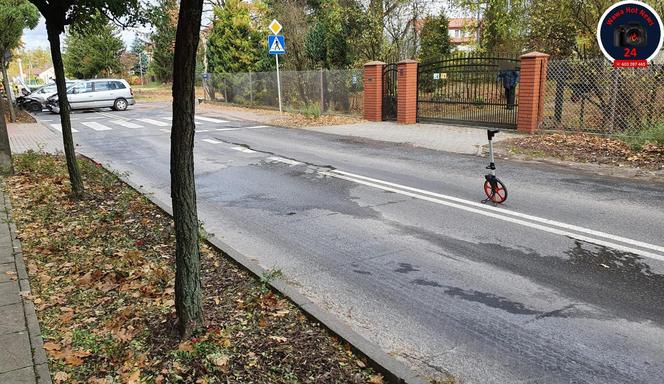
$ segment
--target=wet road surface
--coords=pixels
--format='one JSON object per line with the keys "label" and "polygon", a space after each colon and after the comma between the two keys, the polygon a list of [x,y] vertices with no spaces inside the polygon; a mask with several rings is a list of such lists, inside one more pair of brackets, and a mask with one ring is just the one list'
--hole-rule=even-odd
{"label": "wet road surface", "polygon": [[[601,177],[559,167],[498,160],[498,174],[510,189],[510,198],[503,208],[480,204],[486,159],[364,139],[267,126],[229,119],[222,114],[200,114],[195,151],[199,216],[207,230],[266,267],[278,269],[306,295],[350,325],[353,329],[427,376],[442,377],[449,373],[466,383],[661,383],[664,378],[664,185]],[[123,112],[80,112],[73,115],[77,150],[124,173],[162,200],[169,202],[169,107],[151,103]],[[38,118],[57,130],[57,116],[43,113]]]}

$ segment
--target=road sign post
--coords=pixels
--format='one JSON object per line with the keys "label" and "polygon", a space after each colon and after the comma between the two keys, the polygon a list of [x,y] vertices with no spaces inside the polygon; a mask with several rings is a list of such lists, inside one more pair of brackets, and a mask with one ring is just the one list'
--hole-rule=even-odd
{"label": "road sign post", "polygon": [[269,53],[275,56],[276,67],[278,96],[279,108],[280,114],[282,111],[282,106],[281,89],[280,82],[279,61],[278,56],[285,53],[285,40],[284,36],[278,35],[282,28],[281,24],[275,19],[270,23],[269,27],[268,27],[273,34],[268,36],[268,45]]}
{"label": "road sign post", "polygon": [[275,55],[276,64],[277,84],[278,92],[278,96],[279,112],[282,113],[282,100],[281,95],[280,78],[279,65],[279,61],[278,59],[279,55]]}

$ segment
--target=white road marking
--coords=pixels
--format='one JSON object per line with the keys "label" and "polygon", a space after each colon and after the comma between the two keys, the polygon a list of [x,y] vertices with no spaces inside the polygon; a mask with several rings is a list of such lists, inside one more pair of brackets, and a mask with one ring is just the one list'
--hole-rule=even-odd
{"label": "white road marking", "polygon": [[[50,126],[60,132],[62,132],[62,127],[60,123],[52,123],[54,124],[50,124]],[[80,132],[79,131],[73,128],[71,129],[72,133]]]}
{"label": "white road marking", "polygon": [[211,130],[195,130],[196,133],[201,133],[208,132]]}
{"label": "white road marking", "polygon": [[[206,117],[198,116],[196,114],[195,119],[196,120],[217,123],[224,123],[228,122],[227,120],[223,120]],[[173,117],[171,116],[165,116],[161,118],[171,121],[173,120]]]}
{"label": "white road marking", "polygon": [[243,127],[225,128],[219,128],[215,130],[217,131],[234,131],[239,130],[252,129],[269,128],[269,126],[253,126],[251,127]]}
{"label": "white road marking", "polygon": [[159,128],[159,131],[167,133],[170,133],[170,130],[169,129],[165,129],[161,128],[160,130]]}
{"label": "white road marking", "polygon": [[232,147],[231,149],[243,152],[244,153],[256,153],[256,151],[254,151],[245,147],[238,146],[236,147]]}
{"label": "white road marking", "polygon": [[574,225],[560,222],[535,216],[521,213],[480,203],[473,201],[423,190],[381,180],[338,170],[332,170],[332,172],[355,178],[399,188],[439,198],[461,203],[479,208],[529,220],[591,235],[606,238],[615,241],[653,250],[664,253],[664,246],[659,246],[619,236]]}
{"label": "white road marking", "polygon": [[41,119],[41,121],[49,122],[53,121],[53,119]]}
{"label": "white road marking", "polygon": [[[126,118],[121,117],[116,113],[101,112],[97,112],[95,113],[109,118],[118,119],[116,118],[127,120]],[[103,118],[101,117],[96,117],[99,118]]]}
{"label": "white road marking", "polygon": [[130,128],[143,128],[143,126],[126,120],[113,120],[109,122],[125,127]]}
{"label": "white road marking", "polygon": [[160,121],[152,119],[146,118],[139,118],[141,119],[136,119],[138,120],[152,125],[164,127],[167,126],[171,126],[169,125],[171,124]]}
{"label": "white road marking", "polygon": [[205,139],[201,140],[211,144],[219,144],[223,142],[212,139]]}
{"label": "white road marking", "polygon": [[110,130],[113,129],[102,124],[95,122],[82,122],[80,123],[96,131],[103,131]]}
{"label": "white road marking", "polygon": [[215,123],[225,123],[229,122],[227,120],[223,120],[212,118],[200,116],[195,116],[195,119],[198,120]]}
{"label": "white road marking", "polygon": [[291,165],[299,165],[303,163],[297,161],[285,158],[273,156],[267,158],[268,160],[278,162],[285,163]]}
{"label": "white road marking", "polygon": [[[564,230],[558,229],[508,216],[511,215],[553,225],[547,222],[557,223],[556,226],[563,227],[585,233],[592,234],[598,233],[600,237],[658,251],[663,247],[634,240],[608,234],[580,227],[510,211],[485,205],[471,201],[452,197],[401,185],[337,170],[328,172],[320,172],[321,174],[392,192],[411,197],[455,208],[536,229],[562,236],[566,236],[598,245],[603,246],[657,260],[664,261],[664,255],[654,253],[626,246],[612,242],[586,236]],[[414,190],[420,193],[408,192]],[[437,194],[439,198],[431,197]]]}

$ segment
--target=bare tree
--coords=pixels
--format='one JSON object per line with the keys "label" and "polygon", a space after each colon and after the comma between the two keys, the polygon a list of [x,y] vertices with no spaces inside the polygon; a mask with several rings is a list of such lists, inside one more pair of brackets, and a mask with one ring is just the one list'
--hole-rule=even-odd
{"label": "bare tree", "polygon": [[180,337],[187,338],[202,324],[203,314],[201,299],[199,238],[194,171],[194,158],[193,154],[195,127],[194,117],[195,111],[195,95],[194,90],[196,55],[199,39],[203,0],[181,0],[180,5],[174,54],[172,95],[173,123],[171,135],[171,157],[170,161],[171,179],[171,192],[176,239],[176,270],[175,297]]}

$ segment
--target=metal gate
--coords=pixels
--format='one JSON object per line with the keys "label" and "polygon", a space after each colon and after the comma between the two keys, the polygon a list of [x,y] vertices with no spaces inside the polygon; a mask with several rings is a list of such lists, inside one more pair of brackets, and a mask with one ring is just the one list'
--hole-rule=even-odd
{"label": "metal gate", "polygon": [[383,87],[382,108],[382,121],[391,120],[397,120],[397,64],[386,64],[383,69],[382,80]]}
{"label": "metal gate", "polygon": [[506,128],[515,128],[518,105],[518,88],[515,76],[519,70],[519,60],[514,57],[495,57],[458,54],[447,59],[437,62],[424,63],[418,66],[418,86],[417,115],[418,121],[446,122]]}

